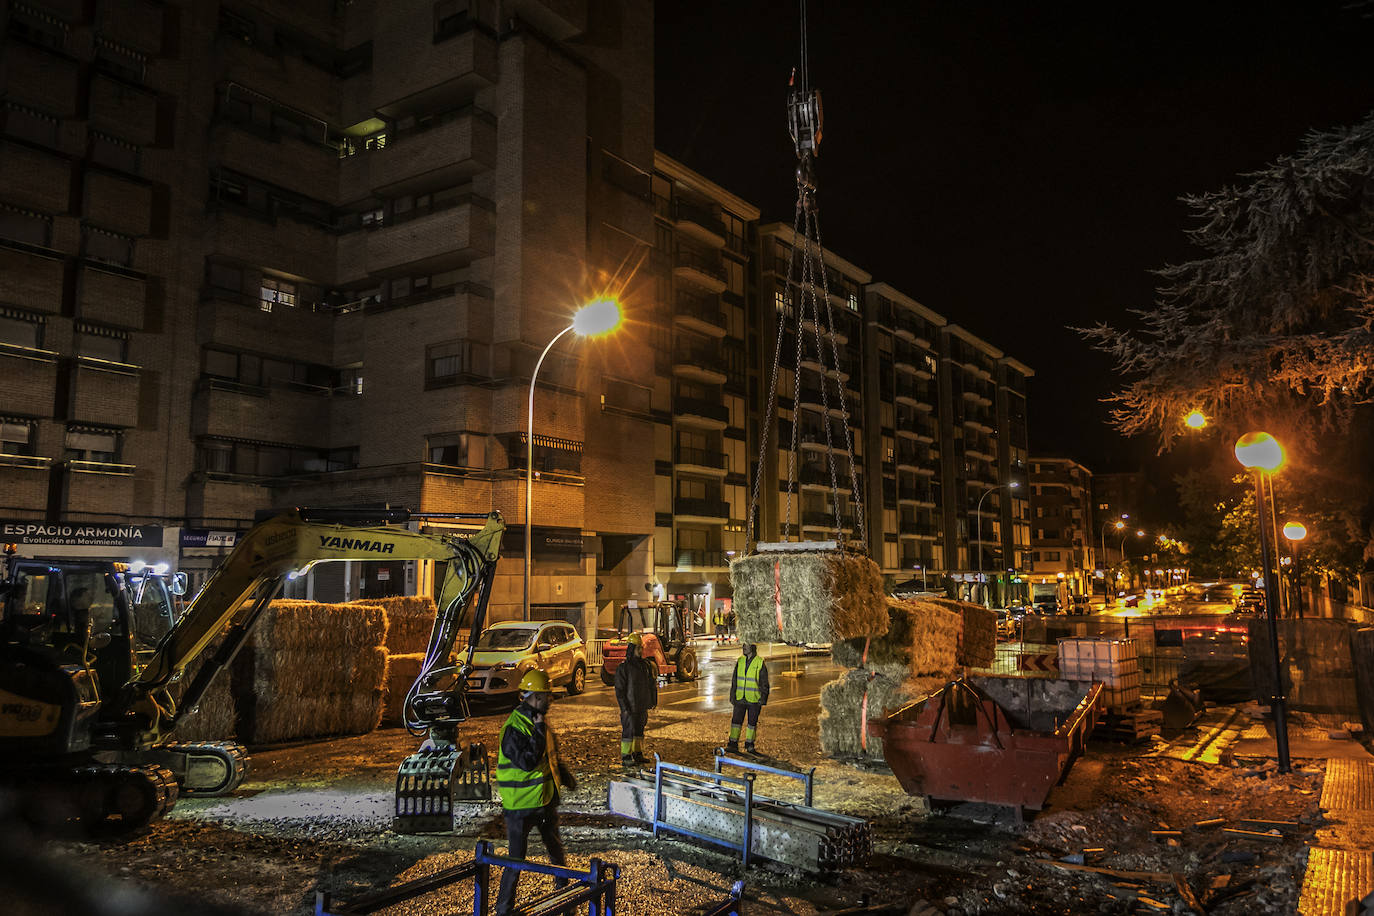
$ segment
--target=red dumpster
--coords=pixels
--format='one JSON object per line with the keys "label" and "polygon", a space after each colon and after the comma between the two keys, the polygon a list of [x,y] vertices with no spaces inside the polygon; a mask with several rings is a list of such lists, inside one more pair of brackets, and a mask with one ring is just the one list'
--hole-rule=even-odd
{"label": "red dumpster", "polygon": [[1063,779],[1097,722],[1100,684],[1017,677],[965,677],[951,682],[939,691],[868,723],[869,734],[883,739],[884,756],[906,792],[935,800],[984,802],[1014,807],[1019,815],[1042,808],[1052,788]]}

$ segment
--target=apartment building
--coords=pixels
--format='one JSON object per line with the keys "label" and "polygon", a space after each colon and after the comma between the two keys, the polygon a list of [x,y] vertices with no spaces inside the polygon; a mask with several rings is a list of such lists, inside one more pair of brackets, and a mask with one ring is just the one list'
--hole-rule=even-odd
{"label": "apartment building", "polygon": [[1031,457],[1029,478],[1034,572],[1029,578],[1033,584],[1060,586],[1061,597],[1090,595],[1094,592],[1097,551],[1093,530],[1093,475],[1086,467],[1068,458]]}
{"label": "apartment building", "polygon": [[[0,515],[90,525],[120,520],[141,525],[187,570],[206,572],[259,511],[288,504],[399,505],[426,512],[503,512],[512,532],[493,598],[493,618],[517,616],[522,609],[522,525],[533,521],[534,614],[589,622],[598,604],[646,593],[652,570],[655,366],[647,319],[655,288],[639,270],[654,242],[652,5],[645,0],[608,4],[431,0],[283,0],[214,4],[117,0],[16,0],[5,7],[0,125],[0,368],[9,382],[0,396]],[[543,363],[534,400],[534,503],[524,506],[526,402],[534,364],[580,303],[609,292],[620,297],[628,320],[611,342],[564,339]],[[326,564],[298,587],[319,595],[355,596],[406,590],[423,571],[409,564]]]}
{"label": "apartment building", "polygon": [[759,209],[661,153],[656,153],[653,180],[655,232],[651,269],[655,286],[654,485],[654,570],[660,594],[688,600],[705,626],[717,604],[730,596],[728,560],[744,549],[750,461],[746,435],[750,412],[746,379],[747,274],[751,259],[749,232],[759,220]]}

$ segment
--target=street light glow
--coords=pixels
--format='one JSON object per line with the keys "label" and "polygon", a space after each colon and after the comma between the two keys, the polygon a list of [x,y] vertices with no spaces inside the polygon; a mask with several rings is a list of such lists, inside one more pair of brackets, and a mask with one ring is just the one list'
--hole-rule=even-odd
{"label": "street light glow", "polygon": [[1302,541],[1307,535],[1307,529],[1301,522],[1290,521],[1284,524],[1282,531],[1285,537],[1291,541]]}
{"label": "street light glow", "polygon": [[1234,451],[1237,459],[1242,466],[1248,469],[1257,469],[1269,472],[1275,471],[1284,463],[1284,451],[1276,439],[1266,432],[1251,432],[1238,438]]}
{"label": "street light glow", "polygon": [[618,327],[622,318],[621,310],[617,302],[609,297],[593,301],[582,307],[573,315],[572,324],[574,332],[582,336],[595,337],[610,333]]}
{"label": "street light glow", "polygon": [[1205,428],[1208,424],[1208,418],[1199,410],[1195,409],[1186,416],[1184,421],[1185,425],[1194,430]]}

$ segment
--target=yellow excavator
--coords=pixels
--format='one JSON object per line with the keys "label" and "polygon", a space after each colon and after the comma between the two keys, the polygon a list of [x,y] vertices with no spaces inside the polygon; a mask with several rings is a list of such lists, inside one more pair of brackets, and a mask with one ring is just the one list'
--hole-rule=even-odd
{"label": "yellow excavator", "polygon": [[[439,609],[422,669],[405,702],[405,718],[412,733],[427,737],[422,748],[403,762],[397,780],[395,829],[406,833],[450,829],[453,802],[491,797],[486,750],[479,745],[460,748],[457,727],[469,717],[466,688],[472,650],[483,627],[504,528],[500,513],[412,514],[404,510],[301,509],[276,515],[250,529],[148,655],[140,651],[159,591],[146,599],[113,564],[86,579],[105,588],[93,601],[74,586],[77,565],[10,559],[0,583],[0,786],[8,786],[31,814],[44,821],[68,821],[120,830],[139,827],[170,811],[180,793],[216,795],[233,791],[246,775],[247,756],[241,746],[224,742],[175,743],[175,727],[242,647],[283,583],[316,563],[341,560],[424,559],[448,563],[437,602]],[[480,521],[483,526],[469,536],[425,534],[398,527],[414,518]],[[471,618],[467,657],[461,665],[450,664],[450,653],[470,607]],[[174,699],[173,686],[217,638],[220,645]]]}

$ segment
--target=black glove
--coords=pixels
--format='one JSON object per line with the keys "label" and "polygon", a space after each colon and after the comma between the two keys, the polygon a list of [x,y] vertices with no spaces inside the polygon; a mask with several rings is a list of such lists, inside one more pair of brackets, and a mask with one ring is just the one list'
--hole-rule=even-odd
{"label": "black glove", "polygon": [[570,769],[560,761],[558,765],[559,777],[560,784],[564,786],[570,791],[575,791],[577,788],[577,781]]}

